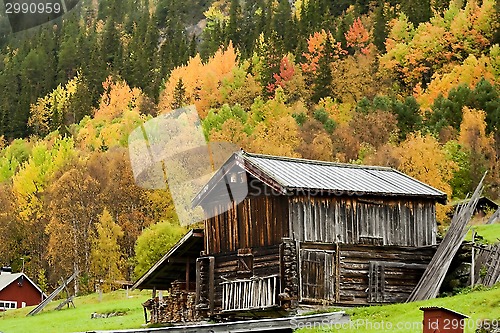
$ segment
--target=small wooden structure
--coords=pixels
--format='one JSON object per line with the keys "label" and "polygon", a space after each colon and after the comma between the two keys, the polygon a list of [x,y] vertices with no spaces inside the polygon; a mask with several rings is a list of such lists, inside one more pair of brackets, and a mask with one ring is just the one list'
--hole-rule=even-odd
{"label": "small wooden structure", "polygon": [[[193,206],[201,206],[206,214],[202,252],[196,259],[196,309],[202,317],[217,317],[270,316],[296,309],[301,304],[327,304],[354,305],[402,302],[406,300],[424,272],[436,249],[436,236],[435,203],[446,203],[446,194],[391,168],[363,166],[254,154],[241,151],[233,155],[215,174],[203,189],[193,200]],[[243,201],[235,202],[232,198],[241,197],[241,193],[227,193],[229,188],[244,189],[248,193]],[[135,287],[144,288],[139,279]],[[150,274],[160,269],[160,264]]]}
{"label": "small wooden structure", "polygon": [[[500,207],[498,204],[489,198],[485,196],[480,196],[478,199],[476,207],[474,211],[474,215],[478,217],[483,218],[487,215],[489,211],[497,211]],[[469,199],[467,199],[458,202],[454,204],[453,205],[454,208],[459,205],[462,205],[468,203]]]}
{"label": "small wooden structure", "polygon": [[[144,305],[146,322],[158,323],[165,322],[184,322],[195,321],[197,319],[197,312],[195,308],[196,292],[196,260],[203,249],[203,230],[199,229],[192,229],[178,242],[132,286],[132,290],[136,288],[143,289],[152,289],[152,298],[142,304]],[[164,290],[169,292],[165,295],[157,296],[157,291],[162,291]],[[150,319],[147,318],[146,310],[150,310]]]}
{"label": "small wooden structure", "polygon": [[424,314],[423,325],[423,333],[434,333],[438,332],[443,333],[463,333],[466,326],[465,320],[469,316],[441,307],[421,307],[420,310],[422,310]]}

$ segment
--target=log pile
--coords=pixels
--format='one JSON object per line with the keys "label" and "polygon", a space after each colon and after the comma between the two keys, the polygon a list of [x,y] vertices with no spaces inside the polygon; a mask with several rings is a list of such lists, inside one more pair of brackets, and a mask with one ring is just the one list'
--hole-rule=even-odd
{"label": "log pile", "polygon": [[145,302],[143,306],[150,311],[150,321],[152,324],[163,323],[178,323],[193,322],[199,320],[197,312],[195,309],[196,297],[196,292],[185,291],[185,283],[176,281],[172,285],[172,287],[169,291],[168,296],[164,296],[163,298],[156,297]]}

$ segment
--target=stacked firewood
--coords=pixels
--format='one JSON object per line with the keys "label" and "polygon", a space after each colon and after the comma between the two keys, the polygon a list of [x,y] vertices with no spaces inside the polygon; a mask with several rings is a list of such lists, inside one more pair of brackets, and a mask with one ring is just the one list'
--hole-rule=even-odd
{"label": "stacked firewood", "polygon": [[185,283],[181,282],[174,282],[171,289],[169,291],[168,295],[161,298],[157,297],[148,301],[143,304],[150,312],[151,315],[150,322],[154,324],[161,323],[171,323],[190,322],[197,321],[199,318],[195,309],[196,297],[196,293],[187,291],[185,289]]}

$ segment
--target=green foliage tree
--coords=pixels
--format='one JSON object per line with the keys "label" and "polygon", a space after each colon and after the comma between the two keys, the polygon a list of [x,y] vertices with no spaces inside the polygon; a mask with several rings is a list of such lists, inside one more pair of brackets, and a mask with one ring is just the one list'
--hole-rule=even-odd
{"label": "green foliage tree", "polygon": [[184,234],[186,230],[178,224],[166,221],[162,221],[151,226],[143,231],[143,233],[138,237],[135,248],[135,260],[136,264],[134,270],[135,277],[138,278],[144,274],[155,263],[164,255],[168,252],[168,251]]}

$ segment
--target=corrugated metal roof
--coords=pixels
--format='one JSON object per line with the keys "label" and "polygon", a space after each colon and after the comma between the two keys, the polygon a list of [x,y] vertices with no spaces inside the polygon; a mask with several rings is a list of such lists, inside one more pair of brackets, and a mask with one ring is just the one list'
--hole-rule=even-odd
{"label": "corrugated metal roof", "polygon": [[418,308],[422,311],[431,310],[439,310],[449,312],[454,314],[460,317],[464,318],[468,318],[470,317],[466,315],[459,312],[442,307],[434,306],[430,306],[426,307],[422,307]]}
{"label": "corrugated metal roof", "polygon": [[315,190],[351,193],[361,195],[366,195],[417,196],[433,197],[442,200],[446,200],[446,194],[394,169],[385,167],[365,166],[300,159],[254,154],[242,151],[237,154],[244,160],[277,182],[287,191],[300,190]]}

